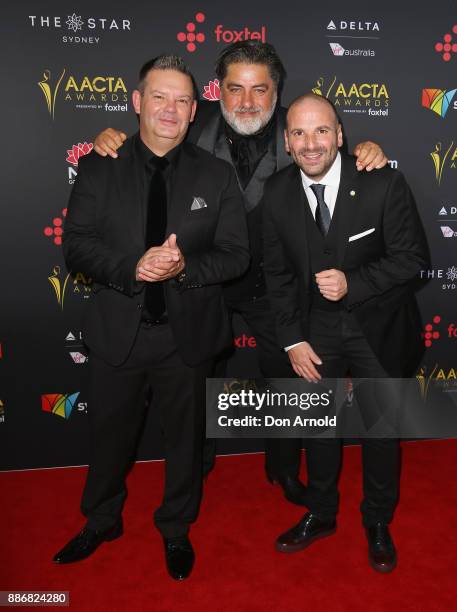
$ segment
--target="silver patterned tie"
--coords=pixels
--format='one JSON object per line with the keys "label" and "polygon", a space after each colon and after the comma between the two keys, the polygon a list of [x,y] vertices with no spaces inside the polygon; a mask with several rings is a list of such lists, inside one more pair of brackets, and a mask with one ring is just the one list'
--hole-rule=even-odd
{"label": "silver patterned tie", "polygon": [[329,209],[327,205],[324,200],[324,193],[325,185],[319,184],[311,184],[310,187],[316,197],[317,201],[317,205],[315,217],[315,220],[318,228],[324,237],[327,235],[330,225],[331,221],[331,217]]}

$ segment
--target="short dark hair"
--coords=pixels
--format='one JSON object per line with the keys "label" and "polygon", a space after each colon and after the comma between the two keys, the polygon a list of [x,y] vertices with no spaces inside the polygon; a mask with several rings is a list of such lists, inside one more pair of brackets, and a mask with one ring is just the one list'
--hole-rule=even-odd
{"label": "short dark hair", "polygon": [[186,75],[191,80],[193,92],[193,99],[198,99],[198,90],[194,76],[182,58],[178,56],[169,54],[163,54],[148,61],[141,67],[139,74],[139,79],[137,88],[142,95],[144,92],[145,79],[151,70],[173,70]]}
{"label": "short dark hair", "polygon": [[229,45],[219,56],[215,65],[215,72],[220,82],[225,79],[229,65],[236,63],[256,64],[267,65],[270,75],[276,85],[278,90],[280,90],[286,77],[286,71],[273,45],[258,41],[248,40]]}

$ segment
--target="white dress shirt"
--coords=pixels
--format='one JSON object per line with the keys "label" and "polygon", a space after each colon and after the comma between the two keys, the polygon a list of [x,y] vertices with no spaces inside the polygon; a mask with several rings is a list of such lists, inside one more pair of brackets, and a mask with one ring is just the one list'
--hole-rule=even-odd
{"label": "white dress shirt", "polygon": [[[324,200],[329,209],[330,215],[332,218],[339,188],[341,173],[341,155],[337,151],[337,155],[332,165],[324,177],[320,181],[316,181],[312,178],[308,177],[300,168],[300,172],[303,186],[313,217],[315,217],[317,206],[317,200],[315,195],[310,186],[314,184],[318,184],[325,185],[324,196]],[[284,348],[286,352],[304,342],[299,342]]]}

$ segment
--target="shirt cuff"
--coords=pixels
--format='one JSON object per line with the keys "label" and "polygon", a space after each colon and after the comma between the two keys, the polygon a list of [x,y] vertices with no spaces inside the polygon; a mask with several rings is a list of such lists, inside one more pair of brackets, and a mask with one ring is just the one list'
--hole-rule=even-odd
{"label": "shirt cuff", "polygon": [[299,345],[304,343],[306,341],[303,341],[296,343],[292,345],[285,347],[284,346],[284,351],[287,352],[291,349],[294,348]]}

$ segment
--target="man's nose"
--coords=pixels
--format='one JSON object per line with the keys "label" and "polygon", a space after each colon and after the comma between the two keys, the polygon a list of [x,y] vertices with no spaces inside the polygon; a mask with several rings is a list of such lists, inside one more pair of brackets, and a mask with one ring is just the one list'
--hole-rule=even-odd
{"label": "man's nose", "polygon": [[241,103],[242,101],[242,107],[247,108],[251,108],[254,106],[254,102],[253,93],[249,90],[245,90],[243,93]]}
{"label": "man's nose", "polygon": [[171,98],[166,98],[165,109],[168,112],[176,112],[177,105],[175,100]]}

